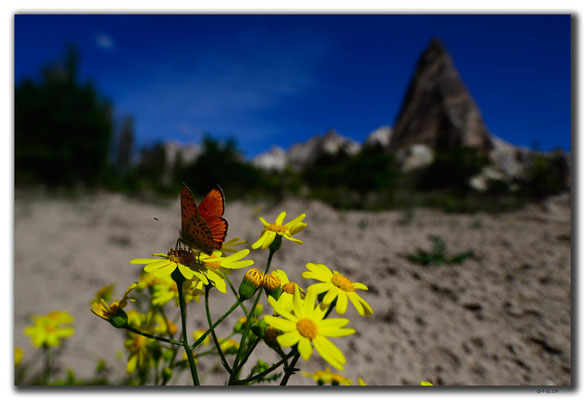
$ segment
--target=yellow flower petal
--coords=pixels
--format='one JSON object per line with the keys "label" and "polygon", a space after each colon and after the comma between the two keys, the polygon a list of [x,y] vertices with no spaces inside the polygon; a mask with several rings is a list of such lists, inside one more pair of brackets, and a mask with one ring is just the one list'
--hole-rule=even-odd
{"label": "yellow flower petal", "polygon": [[296,329],[296,324],[293,322],[287,319],[279,318],[272,316],[264,316],[263,318],[266,322],[269,325],[284,332],[292,331]]}
{"label": "yellow flower petal", "polygon": [[293,295],[293,309],[295,314],[299,319],[305,317],[305,313],[303,307],[303,303],[301,299],[300,294],[298,287],[298,285],[295,285]]}
{"label": "yellow flower petal", "polygon": [[270,225],[263,217],[259,217],[259,220],[266,226]]}
{"label": "yellow flower petal", "polygon": [[301,338],[301,336],[296,330],[294,331],[288,332],[278,336],[277,340],[280,345],[284,347],[291,347],[298,343]]}
{"label": "yellow flower petal", "polygon": [[311,343],[312,342],[308,339],[309,338],[301,337],[299,342],[298,345],[298,350],[301,355],[303,359],[308,360],[312,354],[313,353],[313,349]]}
{"label": "yellow flower petal", "polygon": [[341,292],[338,288],[333,285],[332,285],[330,289],[327,293],[323,299],[323,303],[327,304],[331,304],[340,293]]}
{"label": "yellow flower petal", "polygon": [[306,214],[304,213],[302,214],[301,214],[292,220],[288,222],[285,226],[289,227],[289,228],[294,225],[295,225],[301,221],[306,217]]}
{"label": "yellow flower petal", "polygon": [[285,318],[294,322],[298,321],[298,318],[292,315],[288,309],[285,306],[284,302],[281,303],[280,300],[284,298],[283,297],[284,293],[277,302],[272,296],[268,296],[268,301],[269,303],[273,308],[276,312]]}
{"label": "yellow flower petal", "polygon": [[348,336],[355,333],[355,329],[347,328],[319,328],[319,333],[327,337],[341,337]]}
{"label": "yellow flower petal", "polygon": [[[312,291],[310,287],[305,297],[304,304],[304,310],[303,308],[304,315],[312,315],[315,308],[315,302],[317,295],[317,294],[314,289]],[[297,286],[295,286],[295,289],[297,289]]]}
{"label": "yellow flower petal", "polygon": [[367,286],[365,284],[358,282],[353,282],[353,285],[354,289],[367,290],[369,290]]}
{"label": "yellow flower petal", "polygon": [[224,258],[224,262],[232,262],[237,261],[247,256],[250,252],[250,250],[248,249],[244,249],[237,252],[236,253]]}
{"label": "yellow flower petal", "polygon": [[294,224],[291,224],[289,227],[289,233],[292,235],[294,235],[301,231],[305,229],[307,225],[306,223],[298,223]]}
{"label": "yellow flower petal", "polygon": [[266,231],[263,231],[260,235],[258,240],[251,245],[252,250],[253,249],[257,249],[261,247],[265,239],[265,237],[267,233]]}
{"label": "yellow flower petal", "polygon": [[277,269],[274,271],[279,278],[281,282],[281,285],[283,285],[290,282],[289,281],[286,272],[280,269]]}
{"label": "yellow flower petal", "polygon": [[165,267],[156,269],[157,270],[150,271],[146,271],[152,273],[154,276],[159,277],[164,277],[170,275],[176,268],[177,264],[175,263],[168,263]]}
{"label": "yellow flower petal", "polygon": [[349,320],[345,318],[329,318],[331,319],[326,319],[318,322],[319,329],[324,328],[339,328],[344,326],[348,324]]}
{"label": "yellow flower petal", "polygon": [[333,287],[333,284],[329,282],[320,282],[322,283],[317,283],[310,286],[309,289],[313,289],[318,294],[328,291],[329,289]]}
{"label": "yellow flower petal", "polygon": [[302,240],[294,238],[290,234],[286,233],[282,235],[284,236],[283,237],[293,242],[294,243],[299,244],[303,244],[304,242]]}
{"label": "yellow flower petal", "polygon": [[337,314],[341,315],[345,313],[347,309],[348,303],[348,298],[347,293],[343,291],[339,291],[339,293],[337,297],[336,310]]}
{"label": "yellow flower petal", "polygon": [[306,263],[306,267],[311,272],[303,272],[303,278],[319,280],[325,282],[329,282],[333,276],[333,274],[330,269],[326,266],[322,264]]}
{"label": "yellow flower petal", "polygon": [[274,240],[276,236],[276,232],[272,231],[266,231],[264,236],[264,240],[262,244],[262,249],[264,250],[268,248],[272,243]]}
{"label": "yellow flower petal", "polygon": [[359,314],[363,316],[364,315],[369,316],[373,314],[373,311],[370,305],[357,294],[353,292],[347,293],[348,297],[349,295],[349,299],[355,307]]}
{"label": "yellow flower petal", "polygon": [[279,225],[282,226],[282,224],[285,218],[287,213],[284,211],[282,211],[277,217],[275,221],[275,225]]}
{"label": "yellow flower petal", "polygon": [[129,261],[130,264],[149,264],[161,261],[161,259],[134,259]]}
{"label": "yellow flower petal", "polygon": [[153,272],[153,271],[167,267],[170,264],[176,264],[166,259],[163,259],[156,262],[153,262],[149,264],[144,267],[144,271],[149,272]]}
{"label": "yellow flower petal", "polygon": [[[339,349],[323,336],[319,335],[313,339],[313,343],[317,351],[321,356],[324,359],[331,365],[335,368],[339,370],[343,370],[343,364],[345,364],[345,359]],[[342,359],[338,358],[341,353]],[[334,348],[334,350],[331,349]]]}

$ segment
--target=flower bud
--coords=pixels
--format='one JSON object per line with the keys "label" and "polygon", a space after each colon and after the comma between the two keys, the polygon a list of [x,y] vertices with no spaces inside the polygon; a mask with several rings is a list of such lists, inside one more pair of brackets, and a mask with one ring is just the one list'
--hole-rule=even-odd
{"label": "flower bud", "polygon": [[275,252],[279,250],[281,246],[282,240],[282,235],[278,234],[277,234],[272,242],[269,247],[270,251]]}
{"label": "flower bud", "polygon": [[266,292],[267,296],[272,296],[276,300],[278,300],[282,292],[281,281],[279,277],[275,272],[271,272],[271,273],[264,276],[264,279],[262,284]]}
{"label": "flower bud", "polygon": [[267,345],[273,348],[280,348],[280,346],[278,342],[277,341],[277,337],[283,333],[279,330],[272,327],[267,327],[263,337],[264,340]]}
{"label": "flower bud", "polygon": [[126,313],[123,309],[119,308],[116,308],[114,313],[109,316],[108,320],[114,327],[119,328],[124,328],[128,326],[128,317]]}
{"label": "flower bud", "polygon": [[240,343],[232,339],[228,339],[220,345],[221,350],[226,354],[236,354],[238,350]]}
{"label": "flower bud", "polygon": [[240,285],[239,290],[239,295],[241,300],[246,300],[251,298],[254,294],[257,289],[263,282],[264,276],[257,268],[253,268],[248,271],[245,275]]}
{"label": "flower bud", "polygon": [[263,320],[261,320],[261,321],[251,327],[253,333],[257,336],[261,338],[264,338],[265,332],[268,327],[267,323]]}
{"label": "flower bud", "polygon": [[233,329],[233,332],[236,333],[242,333],[244,326],[247,320],[247,318],[245,317],[240,317],[237,321]]}

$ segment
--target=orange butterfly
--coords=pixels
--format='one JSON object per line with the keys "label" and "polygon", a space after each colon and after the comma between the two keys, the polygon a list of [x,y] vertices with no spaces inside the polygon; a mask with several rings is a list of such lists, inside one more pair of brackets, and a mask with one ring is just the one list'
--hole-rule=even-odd
{"label": "orange butterfly", "polygon": [[222,216],[224,212],[225,204],[225,199],[224,194],[219,184],[207,194],[198,207],[195,202],[193,194],[189,188],[183,182],[181,193],[181,227],[180,240],[189,247],[199,249],[204,252],[209,254],[214,250],[220,249],[227,235],[228,223]]}

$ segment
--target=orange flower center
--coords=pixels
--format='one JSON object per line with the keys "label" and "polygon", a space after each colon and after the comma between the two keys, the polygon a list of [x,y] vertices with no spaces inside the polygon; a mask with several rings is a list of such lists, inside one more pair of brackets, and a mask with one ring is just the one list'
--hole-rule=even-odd
{"label": "orange flower center", "polygon": [[317,336],[318,332],[318,328],[315,322],[308,318],[304,318],[297,322],[296,327],[299,333],[304,337],[309,339],[313,339]]}
{"label": "orange flower center", "polygon": [[280,225],[275,224],[271,224],[265,227],[266,231],[267,230],[273,231],[277,233],[284,233],[288,232],[288,227],[287,227]]}
{"label": "orange flower center", "polygon": [[352,282],[337,272],[334,272],[334,274],[332,278],[331,277],[331,282],[336,286],[341,289],[348,292],[353,292],[355,289]]}
{"label": "orange flower center", "polygon": [[170,249],[167,256],[168,260],[175,263],[179,263],[183,265],[187,265],[195,260],[195,256],[193,252],[184,250],[176,250]]}
{"label": "orange flower center", "polygon": [[294,282],[290,282],[288,283],[287,283],[282,287],[285,292],[289,294],[293,294],[294,292],[295,283]]}

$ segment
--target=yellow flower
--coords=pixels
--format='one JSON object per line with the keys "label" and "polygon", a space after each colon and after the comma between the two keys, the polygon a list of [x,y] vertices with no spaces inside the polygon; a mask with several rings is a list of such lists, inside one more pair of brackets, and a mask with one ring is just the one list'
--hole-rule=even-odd
{"label": "yellow flower", "polygon": [[171,321],[167,319],[165,319],[162,315],[157,313],[154,317],[154,321],[155,325],[152,328],[152,332],[157,335],[163,335],[169,333],[173,336],[177,333],[177,325]]}
{"label": "yellow flower", "polygon": [[18,366],[21,362],[24,355],[23,349],[19,347],[15,347],[14,350],[14,362],[15,366]]}
{"label": "yellow flower", "polygon": [[206,283],[206,279],[199,273],[192,270],[188,265],[195,261],[196,253],[191,251],[170,249],[167,254],[161,253],[156,253],[152,256],[158,256],[158,259],[134,259],[130,261],[130,264],[146,264],[144,271],[152,274],[156,277],[161,277],[170,276],[178,267],[178,269],[185,279],[191,279],[195,276]]}
{"label": "yellow flower", "polygon": [[358,377],[358,380],[359,386],[367,386],[367,385],[363,379],[362,377]]}
{"label": "yellow flower", "polygon": [[303,376],[312,378],[320,385],[330,384],[335,386],[339,385],[348,386],[354,384],[351,380],[336,373],[332,373],[329,367],[324,370],[316,370],[313,374],[305,372],[301,372]]}
{"label": "yellow flower", "polygon": [[142,272],[139,278],[138,283],[137,290],[141,290],[152,286],[160,281],[160,278],[158,278],[152,274],[146,272]]}
{"label": "yellow flower", "polygon": [[135,310],[131,310],[127,313],[128,321],[129,325],[133,327],[140,328],[146,320],[147,319],[147,315],[139,312]]}
{"label": "yellow flower", "polygon": [[227,273],[226,269],[238,269],[247,267],[254,264],[254,260],[241,260],[249,254],[250,250],[245,249],[226,257],[222,257],[222,253],[219,251],[215,251],[210,255],[200,253],[197,263],[192,264],[195,272],[203,275],[209,281],[222,293],[226,293],[225,273]]}
{"label": "yellow flower", "polygon": [[151,353],[148,347],[150,344],[155,342],[155,340],[144,336],[128,332],[128,339],[124,341],[124,345],[129,354],[127,364],[127,372],[130,374],[134,372],[137,368],[143,371],[147,369],[151,359]]}
{"label": "yellow flower", "polygon": [[359,314],[368,316],[373,314],[371,306],[354,291],[357,289],[364,290],[368,290],[367,286],[358,282],[352,282],[337,271],[332,272],[327,266],[320,264],[309,263],[305,266],[310,270],[302,273],[302,277],[306,279],[314,279],[322,282],[310,286],[309,289],[314,289],[318,294],[327,292],[323,300],[323,304],[331,304],[337,297],[336,309],[337,313],[341,315],[346,312],[349,299],[355,307]]}
{"label": "yellow flower", "polygon": [[223,353],[226,354],[236,354],[238,350],[239,346],[239,342],[233,339],[229,339],[225,340],[218,337],[218,341],[220,342],[220,347]]}
{"label": "yellow flower", "polygon": [[[195,341],[199,340],[199,338],[205,334],[207,330],[201,329],[199,330],[194,331],[192,335]],[[209,344],[210,342],[210,336],[212,335],[207,335],[203,341],[198,345],[201,346],[205,346]]]}
{"label": "yellow flower", "polygon": [[47,346],[50,347],[60,347],[60,339],[66,338],[72,336],[75,332],[73,327],[61,325],[67,325],[73,322],[73,316],[66,311],[53,311],[44,316],[38,315],[31,316],[35,325],[26,327],[24,331],[25,335],[30,336],[32,342],[35,347]]}
{"label": "yellow flower", "polygon": [[235,253],[239,251],[231,246],[239,246],[246,243],[246,241],[242,240],[238,237],[235,238],[230,240],[226,242],[224,242],[220,250],[223,254]]}
{"label": "yellow flower", "polygon": [[301,295],[301,299],[304,299],[306,294],[304,290],[299,287],[296,283],[290,282],[286,273],[282,269],[278,269],[273,272],[280,278],[280,280],[282,287],[282,292],[280,296],[277,301],[279,307],[283,308],[289,312],[292,312],[293,308],[293,299],[294,287],[298,287]]}
{"label": "yellow flower", "polygon": [[302,222],[306,215],[304,213],[300,215],[286,224],[282,225],[287,212],[282,211],[277,217],[274,224],[269,224],[264,218],[260,217],[260,221],[265,225],[264,229],[261,233],[259,239],[252,245],[252,249],[257,249],[261,247],[263,251],[270,246],[274,240],[277,234],[295,243],[300,244],[304,243],[301,240],[291,237],[301,231],[308,225]]}
{"label": "yellow flower", "polygon": [[282,318],[271,316],[263,316],[266,323],[271,326],[285,332],[276,339],[282,347],[291,347],[296,345],[300,354],[305,360],[309,359],[313,352],[313,344],[319,354],[330,364],[337,369],[343,370],[343,366],[346,362],[344,355],[327,337],[337,337],[346,336],[356,333],[354,329],[343,328],[349,321],[343,318],[323,319],[326,311],[319,306],[315,307],[316,294],[315,290],[309,290],[304,301],[301,299],[299,289],[295,285],[293,297],[293,307],[294,315],[278,305],[272,296],[268,298],[269,303]]}
{"label": "yellow flower", "polygon": [[433,386],[433,384],[427,381],[420,381],[420,386]]}
{"label": "yellow flower", "polygon": [[[138,283],[134,281],[127,289],[121,301],[115,300],[110,306],[103,298],[98,302],[93,303],[91,310],[97,316],[112,323],[117,327],[122,327],[127,319],[126,314],[122,311],[127,305],[128,300],[133,301],[136,300],[128,296],[130,292],[137,287]],[[116,318],[120,318],[120,320],[115,320]]]}
{"label": "yellow flower", "polygon": [[[162,306],[174,299],[176,307],[179,307],[179,301],[177,285],[173,279],[168,276],[161,278],[157,278],[157,281],[152,286],[152,304]],[[199,302],[199,294],[203,287],[203,282],[195,277],[191,279],[183,282],[183,292],[186,305],[192,300]]]}
{"label": "yellow flower", "polygon": [[115,283],[112,283],[101,288],[97,291],[95,297],[91,300],[90,304],[97,303],[95,302],[100,302],[101,299],[103,299],[107,302],[111,300],[113,295],[113,290],[115,286]]}

